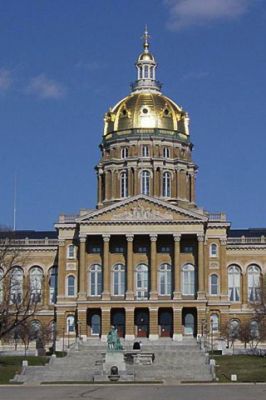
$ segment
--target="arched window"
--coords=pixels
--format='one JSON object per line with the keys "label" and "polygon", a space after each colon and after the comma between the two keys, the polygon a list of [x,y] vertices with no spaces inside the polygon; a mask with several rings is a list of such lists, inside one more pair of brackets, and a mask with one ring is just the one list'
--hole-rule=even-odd
{"label": "arched window", "polygon": [[259,267],[255,265],[250,265],[252,266],[249,266],[247,271],[248,275],[248,298],[249,302],[256,302],[260,300],[260,277],[261,271]]}
{"label": "arched window", "polygon": [[[148,157],[149,155],[149,149],[148,145],[143,145],[142,148],[142,156],[144,157]],[[145,108],[143,112],[146,110],[147,110],[146,112],[146,114],[148,110],[146,109]]]}
{"label": "arched window", "polygon": [[75,258],[75,246],[72,244],[68,246],[67,249],[67,257],[68,259],[72,259]]}
{"label": "arched window", "polygon": [[182,270],[183,280],[183,294],[186,295],[195,295],[195,267],[191,264],[187,264],[185,265],[184,265]]}
{"label": "arched window", "polygon": [[229,300],[233,302],[237,302],[240,301],[240,269],[238,266],[234,265],[232,266],[230,266],[228,270],[228,290]]}
{"label": "arched window", "polygon": [[229,325],[229,334],[231,339],[236,339],[239,335],[240,328],[240,324],[239,320],[232,319],[234,320],[230,320]]}
{"label": "arched window", "polygon": [[149,195],[150,193],[150,172],[146,170],[143,170],[141,174],[141,193],[145,195]]}
{"label": "arched window", "polygon": [[122,172],[120,178],[120,189],[121,197],[123,198],[128,197],[128,177],[127,172]]}
{"label": "arched window", "polygon": [[69,275],[67,278],[67,296],[75,296],[76,288],[75,281],[75,277],[73,275]]}
{"label": "arched window", "polygon": [[10,300],[11,304],[19,304],[22,302],[23,290],[23,272],[21,268],[19,267],[14,267],[10,272]]}
{"label": "arched window", "polygon": [[250,322],[250,334],[252,339],[254,339],[258,338],[260,334],[259,329],[259,325],[257,321],[255,320],[254,320]]}
{"label": "arched window", "polygon": [[153,79],[154,79],[154,67],[151,67],[150,70],[150,78]]}
{"label": "arched window", "polygon": [[170,197],[171,195],[171,177],[170,172],[164,172],[163,175],[163,189],[162,191],[163,197]]}
{"label": "arched window", "polygon": [[217,244],[213,243],[210,245],[210,257],[217,257],[218,253],[218,249]]}
{"label": "arched window", "polygon": [[148,266],[144,264],[141,264],[136,267],[136,298],[139,299],[147,299],[148,297]]}
{"label": "arched window", "polygon": [[88,293],[92,296],[100,296],[102,293],[102,268],[100,265],[96,264],[92,266],[91,266],[89,274],[90,276],[90,280],[89,278],[90,284],[90,293]]}
{"label": "arched window", "polygon": [[210,330],[212,333],[220,331],[219,330],[219,318],[217,314],[211,314],[210,319]]}
{"label": "arched window", "polygon": [[121,150],[121,158],[124,159],[128,158],[128,148],[126,147],[122,147]]}
{"label": "arched window", "polygon": [[31,301],[35,303],[37,303],[41,302],[42,289],[43,279],[43,271],[40,267],[36,266],[35,266],[30,269],[30,291]]}
{"label": "arched window", "polygon": [[210,295],[218,295],[219,293],[219,284],[218,286],[219,281],[218,276],[216,274],[212,274],[210,277],[209,287],[210,291]]}
{"label": "arched window", "polygon": [[57,300],[57,267],[55,266],[49,269],[49,300],[50,304],[55,304]]}
{"label": "arched window", "polygon": [[40,321],[36,320],[32,320],[34,321],[31,321],[30,330],[30,335],[32,340],[34,340],[38,339],[41,333],[41,329],[42,329]]}
{"label": "arched window", "polygon": [[0,304],[2,303],[4,298],[3,287],[4,287],[3,282],[4,273],[2,269],[0,267]]}
{"label": "arched window", "polygon": [[159,266],[159,294],[162,295],[171,295],[172,293],[172,274],[171,265],[170,265],[166,263]]}
{"label": "arched window", "polygon": [[113,294],[115,295],[119,295],[121,296],[125,294],[125,266],[122,264],[116,264],[113,268]]}
{"label": "arched window", "polygon": [[75,333],[75,319],[73,315],[69,315],[66,320],[66,327],[67,333]]}
{"label": "arched window", "polygon": [[99,314],[96,313],[91,316],[91,335],[95,335],[99,336],[101,331],[101,318]]}
{"label": "arched window", "polygon": [[144,67],[144,78],[149,78],[149,68],[146,64]]}
{"label": "arched window", "polygon": [[170,149],[168,147],[164,147],[163,150],[163,157],[166,158],[170,158]]}

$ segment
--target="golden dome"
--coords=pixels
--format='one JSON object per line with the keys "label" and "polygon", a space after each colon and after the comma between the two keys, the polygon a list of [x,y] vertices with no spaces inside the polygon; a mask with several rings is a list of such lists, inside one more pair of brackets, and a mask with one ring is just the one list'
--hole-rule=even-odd
{"label": "golden dome", "polygon": [[189,136],[188,129],[188,117],[181,107],[179,106],[170,99],[159,92],[147,91],[133,92],[133,93],[120,101],[105,115],[105,120],[104,137],[114,132],[121,132],[134,129],[156,129],[179,132]]}

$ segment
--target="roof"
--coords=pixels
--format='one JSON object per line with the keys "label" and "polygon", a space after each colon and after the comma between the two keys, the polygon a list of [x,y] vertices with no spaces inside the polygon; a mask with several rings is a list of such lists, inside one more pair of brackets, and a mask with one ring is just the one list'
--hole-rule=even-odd
{"label": "roof", "polygon": [[57,239],[57,232],[55,231],[44,231],[24,230],[18,230],[14,231],[10,230],[8,231],[2,230],[4,231],[0,231],[0,238],[5,238],[26,239],[24,238],[33,239],[46,239],[44,238],[53,239]]}
{"label": "roof", "polygon": [[243,236],[248,237],[255,237],[266,236],[266,228],[250,228],[246,229],[230,229],[228,233],[228,237],[239,237]]}

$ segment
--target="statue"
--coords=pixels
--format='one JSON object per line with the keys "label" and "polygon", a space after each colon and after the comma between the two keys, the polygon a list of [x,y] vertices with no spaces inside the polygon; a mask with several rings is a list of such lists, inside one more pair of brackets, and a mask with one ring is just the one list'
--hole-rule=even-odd
{"label": "statue", "polygon": [[114,351],[118,351],[123,350],[123,348],[121,344],[120,339],[118,335],[117,330],[115,327],[112,327],[107,336],[107,340],[108,350]]}

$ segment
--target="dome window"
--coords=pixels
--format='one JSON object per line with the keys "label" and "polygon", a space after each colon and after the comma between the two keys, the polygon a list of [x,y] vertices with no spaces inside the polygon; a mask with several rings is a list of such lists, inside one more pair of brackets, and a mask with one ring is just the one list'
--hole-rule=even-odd
{"label": "dome window", "polygon": [[169,110],[167,109],[164,110],[164,115],[168,116],[169,114]]}
{"label": "dome window", "polygon": [[147,108],[143,108],[142,111],[143,114],[148,114],[149,110]]}

